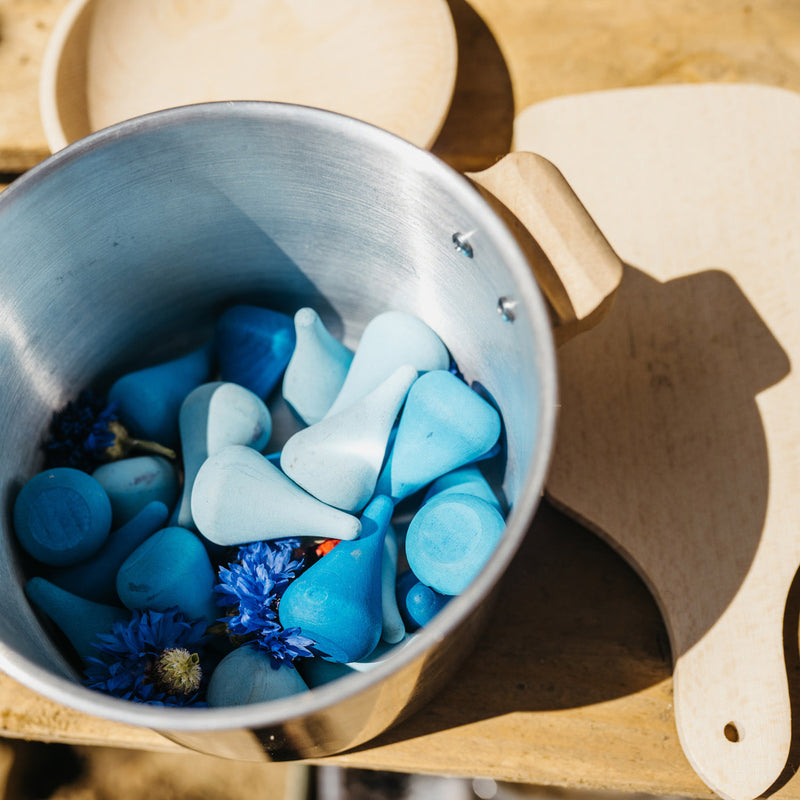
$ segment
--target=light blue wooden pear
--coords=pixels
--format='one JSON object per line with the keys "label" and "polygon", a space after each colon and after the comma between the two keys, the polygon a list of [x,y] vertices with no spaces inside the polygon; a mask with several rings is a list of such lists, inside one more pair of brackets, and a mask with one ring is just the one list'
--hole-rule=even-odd
{"label": "light blue wooden pear", "polygon": [[380,477],[376,490],[389,494],[396,500],[407,497],[437,478],[482,456],[494,446],[501,434],[501,419],[497,410],[461,380],[447,371],[434,371],[421,376],[410,390],[399,424],[394,444]]}
{"label": "light blue wooden pear", "polygon": [[391,498],[380,496],[372,500],[361,517],[362,536],[354,541],[342,542],[293,581],[282,595],[279,607],[279,620],[284,629],[299,627],[302,634],[312,639],[318,649],[330,660],[345,663],[359,660],[373,651],[380,640],[382,628],[381,568],[385,536],[393,511]]}
{"label": "light blue wooden pear", "polygon": [[398,580],[397,589],[398,602],[405,625],[409,631],[415,631],[427,624],[447,603],[451,598],[447,595],[440,594],[419,581],[413,572],[408,571]]}
{"label": "light blue wooden pear", "polygon": [[265,399],[280,379],[289,361],[295,346],[295,332],[293,322],[289,316],[270,309],[248,305],[238,305],[225,310],[216,323],[216,342],[221,376],[222,380],[238,383],[254,392],[260,398]]}
{"label": "light blue wooden pear", "polygon": [[117,573],[125,559],[141,544],[152,535],[165,526],[168,516],[168,508],[159,501],[151,501],[139,513],[124,525],[112,531],[101,549],[88,559],[72,566],[52,570],[47,576],[52,583],[77,595],[96,602],[111,604],[119,603],[116,587]]}
{"label": "light blue wooden pear", "polygon": [[374,317],[364,330],[343,386],[326,416],[333,416],[366,395],[382,382],[400,366],[410,364],[420,372],[449,369],[450,357],[447,349],[437,334],[425,323],[415,316],[400,311],[389,311]]}
{"label": "light blue wooden pear", "polygon": [[135,549],[124,561],[118,571],[116,585],[120,600],[128,609],[147,609],[163,611],[176,606],[188,617],[194,619],[205,619],[210,626],[220,615],[215,603],[213,588],[216,581],[215,573],[203,544],[194,533],[179,527],[167,527],[155,533]]}
{"label": "light blue wooden pear", "polygon": [[405,626],[397,602],[396,589],[398,554],[398,543],[395,531],[390,524],[385,537],[381,576],[382,586],[382,640],[389,644],[395,644],[402,640],[406,633]]}
{"label": "light blue wooden pear", "polygon": [[430,486],[423,499],[423,503],[436,496],[457,493],[474,495],[493,505],[502,513],[502,507],[496,495],[491,486],[477,466],[470,464],[447,473],[436,479]]}
{"label": "light blue wooden pear", "polygon": [[99,482],[85,472],[69,467],[59,467],[39,473],[25,483],[16,498],[13,511],[14,531],[23,549],[40,562],[55,566],[66,566],[83,560],[99,550],[108,537],[112,522],[111,504],[106,492]]}
{"label": "light blue wooden pear", "polygon": [[25,591],[29,600],[58,626],[73,646],[79,656],[85,661],[91,657],[97,657],[98,652],[93,645],[97,634],[109,634],[114,623],[130,621],[130,612],[122,608],[94,602],[77,596],[40,577],[33,577],[25,584]]}
{"label": "light blue wooden pear", "polygon": [[322,419],[335,400],[343,384],[353,358],[353,352],[330,333],[314,309],[306,307],[295,313],[296,346],[283,377],[282,394],[298,416],[309,426]]}
{"label": "light blue wooden pear", "polygon": [[295,484],[265,457],[251,448],[232,444],[208,458],[197,473],[192,494],[192,515],[199,531],[210,541],[220,545],[238,545],[250,542],[292,536],[307,536],[350,540],[356,538],[362,526],[358,518],[320,502]]}
{"label": "light blue wooden pear", "polygon": [[277,669],[273,668],[268,654],[251,645],[243,645],[230,652],[221,660],[212,673],[207,690],[207,702],[210,707],[221,707],[251,704],[281,699],[308,690],[308,686],[295,668],[290,665],[282,665]]}
{"label": "light blue wooden pear", "polygon": [[377,387],[342,411],[296,433],[285,445],[281,454],[281,469],[296,483],[321,501],[349,512],[356,512],[363,508],[372,496],[384,460],[387,444],[393,425],[408,392],[417,377],[417,369],[407,364],[398,368]]}
{"label": "light blue wooden pear", "polygon": [[180,504],[174,522],[181,527],[191,529],[195,527],[191,511],[191,498],[192,488],[198,471],[207,458],[229,445],[243,445],[261,452],[269,440],[272,428],[271,415],[263,400],[253,392],[238,384],[230,382],[214,382],[201,385],[188,394],[181,407],[179,421],[184,471],[184,485]]}
{"label": "light blue wooden pear", "polygon": [[158,365],[126,374],[115,381],[108,393],[108,400],[117,403],[119,417],[131,434],[139,438],[148,439],[168,447],[175,447],[179,440],[178,415],[181,404],[188,393],[196,386],[208,380],[211,370],[212,349],[209,343],[184,356]]}
{"label": "light blue wooden pear", "polygon": [[443,595],[457,595],[464,591],[485,566],[503,535],[506,520],[493,505],[471,494],[446,494],[430,500],[419,509],[410,522],[405,538],[405,551],[410,568],[421,582]]}
{"label": "light blue wooden pear", "polygon": [[171,462],[159,456],[137,456],[122,459],[104,464],[95,469],[92,475],[105,489],[111,503],[113,528],[123,526],[136,516],[145,506],[154,501],[160,501],[170,510],[175,507],[180,489],[178,477],[175,468]]}

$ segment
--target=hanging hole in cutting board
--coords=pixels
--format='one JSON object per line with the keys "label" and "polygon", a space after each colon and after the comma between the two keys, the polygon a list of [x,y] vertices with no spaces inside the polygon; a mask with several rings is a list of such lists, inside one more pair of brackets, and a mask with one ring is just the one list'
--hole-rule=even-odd
{"label": "hanging hole in cutting board", "polygon": [[732,743],[737,743],[741,740],[742,736],[737,725],[733,722],[728,722],[723,729],[723,734],[728,741]]}

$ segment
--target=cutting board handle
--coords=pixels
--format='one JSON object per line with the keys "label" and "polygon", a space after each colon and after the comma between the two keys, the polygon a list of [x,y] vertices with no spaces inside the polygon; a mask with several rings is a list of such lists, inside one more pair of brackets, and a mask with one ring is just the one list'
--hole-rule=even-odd
{"label": "cutting board handle", "polygon": [[559,170],[546,158],[530,152],[515,152],[507,155],[488,169],[467,175],[513,231],[529,260],[538,283],[551,308],[556,342],[560,344],[582,331],[591,328],[606,315],[622,277],[623,264]]}

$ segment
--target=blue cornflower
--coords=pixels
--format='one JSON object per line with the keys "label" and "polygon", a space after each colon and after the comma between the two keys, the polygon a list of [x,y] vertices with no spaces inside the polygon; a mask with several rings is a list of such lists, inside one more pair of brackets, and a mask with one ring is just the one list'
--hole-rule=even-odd
{"label": "blue cornflower", "polygon": [[206,706],[200,700],[203,677],[201,657],[206,627],[206,621],[189,619],[175,607],[163,612],[151,610],[134,610],[130,622],[115,622],[109,634],[99,634],[93,642],[99,654],[98,658],[91,657],[85,670],[84,685],[130,701],[157,705],[188,706]]}
{"label": "blue cornflower", "polygon": [[290,663],[297,657],[312,657],[314,641],[302,635],[299,628],[283,629],[278,620],[278,604],[281,595],[303,566],[303,558],[294,558],[294,552],[300,545],[298,538],[256,542],[240,547],[235,561],[219,569],[220,582],[215,588],[218,605],[230,610],[230,615],[221,619],[230,635],[254,641],[260,649],[268,653],[274,669],[285,663]]}

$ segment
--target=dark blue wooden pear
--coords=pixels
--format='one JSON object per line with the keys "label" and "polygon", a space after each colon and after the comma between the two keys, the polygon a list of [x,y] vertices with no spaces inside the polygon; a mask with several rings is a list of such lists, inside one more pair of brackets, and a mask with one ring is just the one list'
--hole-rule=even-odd
{"label": "dark blue wooden pear", "polygon": [[385,537],[393,511],[393,503],[388,497],[378,496],[371,501],[361,516],[361,533],[358,539],[340,542],[336,547],[292,582],[281,598],[279,609],[279,619],[284,629],[300,627],[302,634],[314,640],[318,649],[330,660],[344,663],[358,661],[371,653],[379,642],[382,626],[381,570]]}
{"label": "dark blue wooden pear", "polygon": [[166,524],[169,513],[167,506],[159,501],[152,501],[124,525],[112,531],[102,548],[89,559],[73,566],[52,570],[47,576],[51,582],[63,589],[86,599],[101,603],[114,604],[120,603],[116,588],[116,582],[118,570],[127,557],[143,542]]}
{"label": "dark blue wooden pear", "polygon": [[211,345],[206,345],[185,356],[147,368],[126,374],[115,381],[108,393],[108,401],[117,403],[117,412],[121,421],[132,435],[174,448],[179,443],[178,417],[180,406],[187,394],[198,385],[208,380],[211,370]]}
{"label": "dark blue wooden pear", "polygon": [[237,383],[249,389],[264,400],[280,379],[293,353],[296,339],[294,324],[292,318],[274,310],[248,305],[237,305],[228,309],[219,317],[216,327],[216,346],[222,380]]}
{"label": "dark blue wooden pear", "polygon": [[87,600],[71,593],[40,577],[34,577],[26,583],[25,592],[31,602],[57,625],[69,640],[80,657],[85,661],[90,657],[96,657],[98,653],[93,644],[98,634],[109,634],[114,622],[128,622],[131,613],[124,609]]}

